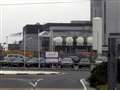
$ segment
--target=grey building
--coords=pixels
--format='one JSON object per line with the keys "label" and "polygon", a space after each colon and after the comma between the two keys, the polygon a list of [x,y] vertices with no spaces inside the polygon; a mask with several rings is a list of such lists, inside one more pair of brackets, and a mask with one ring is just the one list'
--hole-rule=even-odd
{"label": "grey building", "polygon": [[38,33],[42,32],[42,30],[43,30],[41,25],[37,24],[33,25],[28,25],[24,26],[23,31],[23,41],[21,47],[22,50],[26,51],[30,51],[34,52],[34,53],[38,51],[38,44],[39,46],[38,41]]}
{"label": "grey building", "polygon": [[120,33],[120,0],[106,0],[106,32],[109,33]]}
{"label": "grey building", "polygon": [[106,0],[91,0],[91,22],[93,18],[96,17],[102,17],[103,23],[103,32],[102,30],[103,34],[103,39],[102,37],[103,41],[103,45],[106,45],[107,44],[106,41],[107,40],[106,35],[107,34],[106,29]]}
{"label": "grey building", "polygon": [[8,44],[8,50],[20,50],[20,44]]}
{"label": "grey building", "polygon": [[[77,22],[73,21],[70,23],[49,23],[42,25],[26,25],[23,29],[24,34],[23,35],[24,39],[23,40],[23,47],[24,45],[23,49],[29,51],[31,51],[35,53],[37,52],[41,52],[41,53],[43,52],[52,50],[66,53],[69,53],[71,49],[72,54],[73,53],[77,52],[76,51],[80,52],[80,50],[84,47],[79,46],[77,47],[75,42],[73,42],[73,46],[72,47],[68,46],[66,46],[65,42],[65,38],[68,37],[73,37],[74,41],[75,41],[76,38],[80,36],[86,38],[90,36],[92,36],[92,25],[90,21],[81,21]],[[55,38],[56,37],[61,37],[63,38],[63,42],[62,45],[59,46],[59,45],[56,46],[53,42],[53,38]],[[45,34],[49,36],[37,36],[42,32],[44,31],[48,32]],[[51,31],[52,33],[52,41],[51,38]]]}
{"label": "grey building", "polygon": [[104,31],[103,36],[104,36],[103,41],[104,41],[103,45],[107,45],[108,41],[109,32],[110,33],[120,33],[120,9],[119,11],[120,7],[120,0],[91,0],[91,19],[94,17],[102,17],[103,19],[103,33]]}

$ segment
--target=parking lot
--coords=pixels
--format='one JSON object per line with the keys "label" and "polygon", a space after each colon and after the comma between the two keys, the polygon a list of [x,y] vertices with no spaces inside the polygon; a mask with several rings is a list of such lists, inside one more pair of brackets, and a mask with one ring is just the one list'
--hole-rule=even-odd
{"label": "parking lot", "polygon": [[41,69],[39,68],[48,69],[50,68],[55,69],[62,69],[66,68],[73,69],[79,69],[84,68],[84,67],[89,69],[91,64],[90,60],[91,59],[87,57],[81,58],[77,56],[71,56],[62,58],[58,58],[54,57],[57,59],[52,58],[48,59],[47,57],[47,59],[43,57],[36,58],[36,57],[31,58],[25,57],[21,55],[13,54],[11,54],[9,55],[5,57],[4,56],[4,60],[0,60],[0,65],[1,69],[5,69],[6,68],[10,69],[15,68],[36,68]]}

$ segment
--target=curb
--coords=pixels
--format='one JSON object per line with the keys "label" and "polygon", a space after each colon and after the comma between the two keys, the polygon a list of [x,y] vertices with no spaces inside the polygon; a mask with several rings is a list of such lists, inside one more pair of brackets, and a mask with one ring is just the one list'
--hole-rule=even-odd
{"label": "curb", "polygon": [[41,71],[35,72],[37,71],[27,71],[29,72],[25,71],[2,71],[1,70],[0,75],[51,75],[64,74],[60,72],[53,72],[47,71],[49,72],[45,71],[46,72]]}

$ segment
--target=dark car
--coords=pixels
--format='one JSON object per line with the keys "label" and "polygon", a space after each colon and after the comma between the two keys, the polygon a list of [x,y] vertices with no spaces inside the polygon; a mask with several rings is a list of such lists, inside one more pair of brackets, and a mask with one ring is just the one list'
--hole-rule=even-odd
{"label": "dark car", "polygon": [[4,60],[4,56],[0,56],[0,60]]}
{"label": "dark car", "polygon": [[78,63],[79,65],[79,67],[90,67],[90,59],[88,58],[81,58],[80,62]]}

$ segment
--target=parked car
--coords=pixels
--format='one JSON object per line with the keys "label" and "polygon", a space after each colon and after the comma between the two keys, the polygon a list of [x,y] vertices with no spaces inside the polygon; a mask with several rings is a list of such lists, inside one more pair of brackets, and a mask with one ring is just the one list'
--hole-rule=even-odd
{"label": "parked car", "polygon": [[95,61],[95,64],[100,64],[104,62],[107,62],[108,61],[106,56],[98,56]]}
{"label": "parked car", "polygon": [[72,58],[68,57],[64,58],[60,61],[61,68],[65,66],[69,66],[73,67],[73,62]]}
{"label": "parked car", "polygon": [[81,58],[80,62],[78,63],[79,67],[90,67],[90,59],[88,58]]}
{"label": "parked car", "polygon": [[34,58],[36,57],[32,58],[26,61],[26,66],[29,67],[37,67],[39,62],[38,58]]}
{"label": "parked car", "polygon": [[45,59],[46,58],[41,57],[40,60],[40,65],[41,67],[45,67],[46,64]]}
{"label": "parked car", "polygon": [[103,63],[103,61],[99,59],[97,59],[96,61],[95,59],[95,64],[99,64]]}
{"label": "parked car", "polygon": [[75,64],[79,63],[80,59],[80,57],[76,56],[70,56],[74,63]]}
{"label": "parked car", "polygon": [[37,58],[34,57],[26,61],[26,66],[29,67],[38,67],[38,66],[40,62],[40,66],[44,66],[42,65],[45,64],[45,59],[43,57]]}
{"label": "parked car", "polygon": [[28,59],[29,58],[22,56],[24,55],[14,54],[8,54],[5,58],[6,62],[8,62],[12,65],[10,66],[23,66],[24,64]]}
{"label": "parked car", "polygon": [[15,54],[9,54],[3,59],[10,61],[12,61],[16,59]]}
{"label": "parked car", "polygon": [[1,56],[0,54],[0,60],[4,60],[4,56]]}

